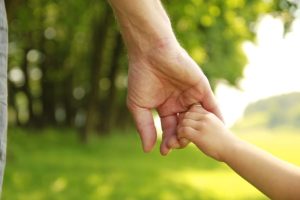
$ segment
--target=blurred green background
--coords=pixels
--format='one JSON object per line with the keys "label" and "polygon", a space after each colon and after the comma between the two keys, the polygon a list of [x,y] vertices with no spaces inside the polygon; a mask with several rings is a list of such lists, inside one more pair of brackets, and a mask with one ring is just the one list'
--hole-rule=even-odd
{"label": "blurred green background", "polygon": [[[9,77],[9,122],[7,164],[4,183],[3,199],[11,200],[60,199],[171,199],[265,199],[265,197],[225,166],[206,157],[193,146],[183,150],[173,152],[167,157],[161,157],[156,149],[150,154],[143,154],[129,113],[126,107],[127,67],[126,52],[111,9],[106,1],[84,0],[8,0],[6,2],[10,33],[8,79]],[[207,75],[213,88],[221,81],[237,87],[247,61],[241,46],[245,40],[255,40],[255,25],[262,15],[270,14],[283,18],[287,32],[297,6],[288,0],[225,0],[192,0],[188,1],[176,0],[165,0],[163,2],[169,14],[178,39]],[[295,153],[300,151],[299,138],[299,108],[291,107],[290,112],[278,119],[273,119],[280,111],[275,109],[284,102],[277,97],[248,107],[244,119],[233,128],[242,137],[289,161],[300,164],[300,160]]]}

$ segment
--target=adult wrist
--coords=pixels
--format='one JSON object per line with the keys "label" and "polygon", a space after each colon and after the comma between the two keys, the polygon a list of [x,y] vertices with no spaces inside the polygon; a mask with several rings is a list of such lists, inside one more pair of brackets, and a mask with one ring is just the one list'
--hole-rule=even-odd
{"label": "adult wrist", "polygon": [[147,55],[147,53],[156,48],[163,49],[170,47],[180,46],[179,45],[170,25],[162,23],[153,23],[148,21],[143,23],[145,24],[138,26],[134,22],[130,22],[120,25],[122,34],[128,51],[129,55]]}
{"label": "adult wrist", "polygon": [[144,54],[153,49],[157,47],[164,46],[171,43],[177,43],[176,38],[172,30],[172,27],[170,21],[159,0],[133,0],[129,1],[117,0],[108,0],[112,6],[118,22],[126,45],[128,50],[129,55]]}

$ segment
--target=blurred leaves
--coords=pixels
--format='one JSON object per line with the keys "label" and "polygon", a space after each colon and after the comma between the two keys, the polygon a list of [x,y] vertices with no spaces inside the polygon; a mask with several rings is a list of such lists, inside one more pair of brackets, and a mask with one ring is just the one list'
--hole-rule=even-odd
{"label": "blurred leaves", "polygon": [[245,40],[253,40],[255,35],[255,24],[262,14],[269,13],[282,16],[290,19],[284,21],[287,25],[293,20],[293,8],[297,6],[289,1],[255,0],[251,1],[243,0],[228,0],[224,1],[214,0],[209,1],[195,0],[191,1],[169,0],[166,4],[178,37],[183,45],[194,58],[201,67],[208,77],[213,87],[221,80],[225,80],[232,85],[236,85],[242,76],[244,67],[247,61],[241,46]]}
{"label": "blurred leaves", "polygon": [[[84,0],[66,0],[62,1],[54,0],[6,0],[10,31],[9,67],[10,123],[19,125],[40,126],[51,125],[58,126],[76,126],[82,134],[82,139],[86,141],[88,133],[95,131],[102,134],[110,131],[112,127],[126,127],[131,125],[131,119],[126,107],[127,58],[112,12],[106,1]],[[165,0],[163,2],[169,14],[177,36],[181,43],[205,72],[213,87],[221,80],[225,80],[232,85],[236,85],[242,76],[246,59],[241,47],[244,41],[254,39],[255,25],[260,16],[266,13],[272,13],[285,19],[287,26],[292,21],[297,4],[284,0],[254,0],[250,1],[242,0],[213,0],[209,1],[197,0],[184,1],[180,0]]]}

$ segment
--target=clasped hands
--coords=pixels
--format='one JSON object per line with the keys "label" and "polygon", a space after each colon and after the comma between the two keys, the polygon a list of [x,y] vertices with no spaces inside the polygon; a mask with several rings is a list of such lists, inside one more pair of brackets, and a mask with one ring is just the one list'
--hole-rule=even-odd
{"label": "clasped hands", "polygon": [[160,150],[162,155],[167,155],[170,149],[186,147],[188,141],[184,139],[179,140],[177,133],[183,114],[189,110],[193,104],[201,104],[205,110],[221,119],[222,117],[207,78],[195,62],[178,43],[174,43],[167,41],[161,41],[160,45],[144,54],[137,56],[129,55],[128,89],[127,104],[129,109],[132,114],[138,131],[140,135],[144,151],[147,152],[151,151],[155,144],[157,136],[151,109],[155,109],[159,115],[163,132],[163,138],[161,143]]}

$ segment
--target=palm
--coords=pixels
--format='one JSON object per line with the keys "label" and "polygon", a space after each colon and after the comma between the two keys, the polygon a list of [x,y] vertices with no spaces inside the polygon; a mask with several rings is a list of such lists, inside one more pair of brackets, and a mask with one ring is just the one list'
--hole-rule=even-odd
{"label": "palm", "polygon": [[199,68],[189,56],[183,51],[167,51],[167,54],[158,51],[146,58],[135,61],[130,63],[129,72],[128,105],[135,119],[138,131],[141,135],[145,151],[151,150],[156,140],[156,133],[151,112],[151,109],[156,109],[160,115],[163,130],[164,138],[162,142],[161,149],[162,154],[166,154],[169,150],[169,148],[179,146],[176,137],[177,117],[177,113],[186,111],[192,104],[201,102],[207,110],[211,111],[220,116],[218,108],[216,106],[211,90],[206,78]]}

